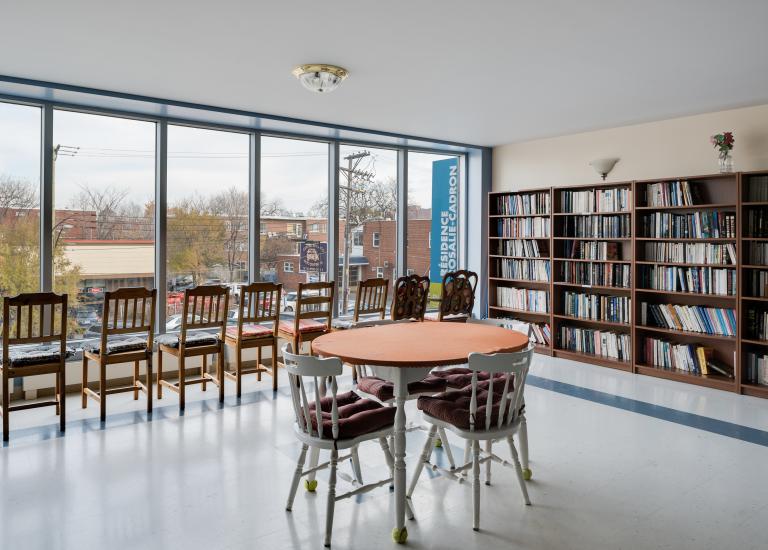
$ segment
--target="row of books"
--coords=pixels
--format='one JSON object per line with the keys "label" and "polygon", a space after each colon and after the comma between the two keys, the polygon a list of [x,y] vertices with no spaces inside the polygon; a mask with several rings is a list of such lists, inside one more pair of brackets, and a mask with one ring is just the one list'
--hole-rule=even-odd
{"label": "row of books", "polygon": [[497,302],[500,307],[534,312],[549,313],[548,291],[526,289],[510,287],[497,287]]}
{"label": "row of books", "polygon": [[654,238],[736,238],[736,217],[734,212],[702,211],[682,214],[659,212],[643,216],[642,223],[642,236]]}
{"label": "row of books", "polygon": [[754,307],[747,307],[745,314],[745,320],[744,333],[748,339],[764,340],[768,340],[768,311],[758,309]]}
{"label": "row of books", "polygon": [[746,296],[757,297],[768,297],[768,271],[758,270],[747,270],[746,275],[744,293]]}
{"label": "row of books", "polygon": [[746,361],[745,369],[744,370],[746,379],[745,382],[749,384],[768,385],[768,355],[764,354],[762,355],[751,352],[747,352],[745,357]]}
{"label": "row of books", "polygon": [[502,215],[547,215],[551,212],[550,201],[550,193],[547,191],[544,192],[528,193],[523,193],[511,195],[502,195],[496,197],[496,213]]}
{"label": "row of books", "polygon": [[528,238],[532,237],[541,238],[546,238],[550,236],[550,218],[536,217],[531,218],[500,218],[497,222],[497,236],[507,238]]}
{"label": "row of books", "polygon": [[751,208],[747,210],[746,230],[748,236],[759,238],[768,237],[768,210],[761,208],[757,209]]}
{"label": "row of books", "polygon": [[754,175],[748,177],[748,184],[747,199],[749,202],[768,201],[768,175]]}
{"label": "row of books", "polygon": [[746,263],[753,265],[768,265],[768,243],[756,242],[749,242],[746,251]]}
{"label": "row of books", "polygon": [[496,274],[504,278],[513,279],[539,281],[550,281],[550,260],[508,259],[496,259]]}
{"label": "row of books", "polygon": [[736,323],[735,310],[728,308],[719,308],[694,305],[664,304],[655,304],[642,302],[641,306],[640,321],[642,325],[659,327],[668,329],[714,335],[735,336],[736,332]]}
{"label": "row of books", "polygon": [[639,286],[646,289],[703,294],[726,295],[732,296],[736,294],[736,285],[737,279],[736,270],[731,268],[693,267],[661,266],[655,266],[641,265],[638,274]]}
{"label": "row of books", "polygon": [[626,188],[612,188],[608,189],[601,189],[578,191],[565,190],[561,191],[561,204],[562,212],[567,213],[589,213],[629,211],[631,207],[630,204],[630,190]]}
{"label": "row of books", "polygon": [[560,327],[559,336],[559,347],[566,350],[574,351],[626,362],[631,361],[631,339],[629,334],[619,333],[564,325]]}
{"label": "row of books", "polygon": [[597,264],[581,262],[566,262],[561,263],[560,276],[563,282],[582,285],[593,286],[602,286],[622,288],[629,288],[631,285],[631,266],[626,264]]}
{"label": "row of books", "polygon": [[630,216],[624,215],[590,215],[588,216],[566,217],[563,222],[563,236],[570,237],[605,238],[627,238],[631,236],[631,220]]}
{"label": "row of books", "polygon": [[714,358],[714,349],[696,344],[687,344],[673,343],[667,340],[649,337],[645,337],[640,347],[641,361],[645,364],[667,370],[673,369],[700,375],[719,374],[733,379],[733,370],[731,366]]}
{"label": "row of books", "polygon": [[507,256],[520,256],[536,258],[544,256],[545,257],[549,256],[548,245],[539,246],[539,241],[535,240],[500,240],[498,243],[497,254]]}
{"label": "row of books", "polygon": [[629,297],[591,294],[566,291],[563,296],[564,315],[593,320],[630,324],[631,299]]}
{"label": "row of books", "polygon": [[735,244],[729,243],[725,244],[705,243],[689,243],[658,242],[654,243],[645,243],[645,259],[649,261],[678,263],[717,264],[724,264],[735,265],[737,261]]}
{"label": "row of books", "polygon": [[701,203],[698,187],[687,181],[673,181],[648,184],[645,189],[645,196],[646,204],[651,207],[674,206],[689,206]]}
{"label": "row of books", "polygon": [[619,260],[619,243],[603,241],[587,241],[569,240],[564,242],[563,249],[563,257],[571,259],[613,260]]}
{"label": "row of books", "polygon": [[[515,325],[519,325],[521,331],[530,329],[532,339],[538,344],[550,346],[551,340],[551,326],[547,323],[540,323],[514,318],[505,318],[505,319],[515,323]],[[517,330],[517,326],[512,327]]]}

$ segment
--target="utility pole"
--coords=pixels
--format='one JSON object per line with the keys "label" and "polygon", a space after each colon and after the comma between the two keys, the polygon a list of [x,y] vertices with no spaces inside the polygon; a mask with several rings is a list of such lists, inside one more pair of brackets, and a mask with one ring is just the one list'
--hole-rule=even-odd
{"label": "utility pole", "polygon": [[357,169],[363,159],[371,155],[370,151],[361,151],[344,157],[348,163],[347,168],[340,169],[345,175],[347,182],[347,186],[339,186],[346,192],[345,213],[346,218],[344,229],[344,251],[342,277],[342,288],[340,306],[340,314],[344,316],[347,312],[347,307],[350,290],[349,271],[351,248],[350,238],[351,232],[352,193],[364,194],[365,190],[353,187],[353,183],[369,181],[373,178],[374,174],[370,172],[361,171]]}

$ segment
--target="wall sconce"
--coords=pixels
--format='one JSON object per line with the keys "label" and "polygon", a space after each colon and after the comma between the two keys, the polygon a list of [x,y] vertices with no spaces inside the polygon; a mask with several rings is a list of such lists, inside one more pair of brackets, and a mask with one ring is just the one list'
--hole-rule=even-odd
{"label": "wall sconce", "polygon": [[605,180],[608,174],[611,172],[615,165],[620,159],[618,158],[605,158],[594,160],[589,163],[600,176]]}

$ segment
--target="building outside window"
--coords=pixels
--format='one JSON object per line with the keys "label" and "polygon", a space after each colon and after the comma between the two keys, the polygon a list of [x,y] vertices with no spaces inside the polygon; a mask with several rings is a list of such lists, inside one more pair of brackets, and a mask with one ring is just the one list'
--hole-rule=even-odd
{"label": "building outside window", "polygon": [[376,272],[376,278],[379,279],[383,279],[384,277],[384,268],[382,267],[377,267],[375,268]]}
{"label": "building outside window", "polygon": [[376,248],[380,247],[380,233],[378,232],[373,232],[372,237],[372,246]]}
{"label": "building outside window", "polygon": [[293,262],[284,262],[283,267],[283,271],[287,273],[293,273],[294,271],[294,266]]}
{"label": "building outside window", "polygon": [[363,230],[361,229],[353,231],[353,237],[352,242],[353,246],[363,246]]}

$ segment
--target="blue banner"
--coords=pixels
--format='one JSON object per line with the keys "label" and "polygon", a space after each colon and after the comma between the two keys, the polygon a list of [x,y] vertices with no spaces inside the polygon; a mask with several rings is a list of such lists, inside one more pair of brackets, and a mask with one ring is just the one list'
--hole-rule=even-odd
{"label": "blue banner", "polygon": [[299,271],[303,273],[324,273],[327,269],[327,243],[323,242],[316,243],[302,242],[300,246],[300,267]]}
{"label": "blue banner", "polygon": [[442,278],[446,272],[458,270],[458,219],[459,197],[459,168],[458,157],[433,162],[432,177],[432,210],[430,268],[431,294],[439,294]]}

